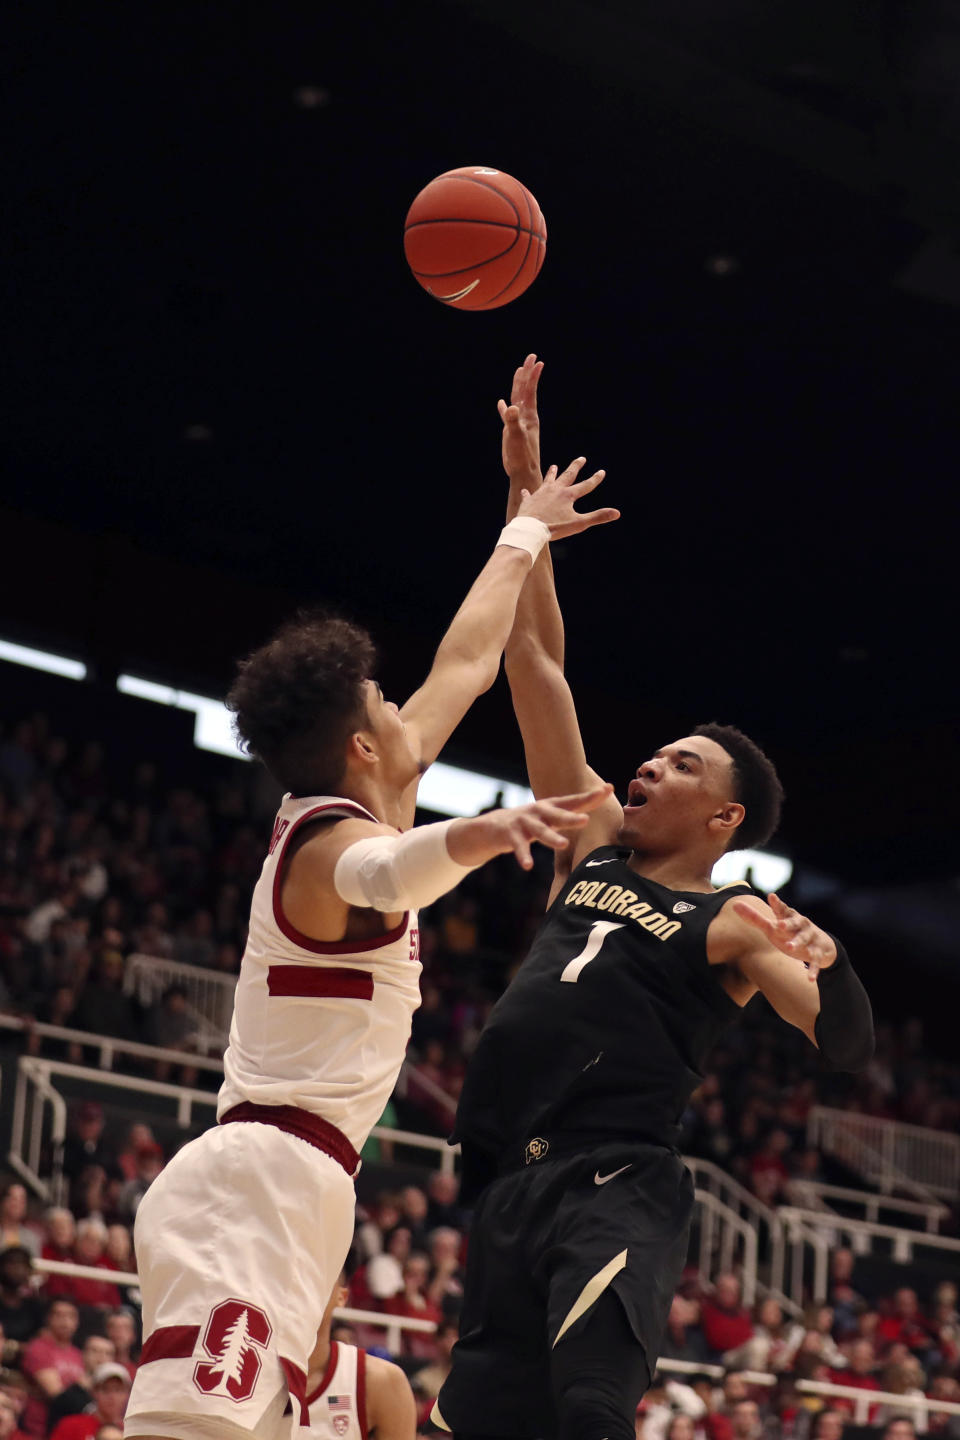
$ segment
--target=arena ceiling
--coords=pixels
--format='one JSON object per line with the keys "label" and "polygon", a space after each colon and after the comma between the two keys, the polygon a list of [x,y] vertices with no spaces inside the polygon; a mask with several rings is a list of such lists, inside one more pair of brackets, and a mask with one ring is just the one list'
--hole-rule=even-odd
{"label": "arena ceiling", "polygon": [[[4,633],[93,655],[104,676],[135,661],[164,680],[220,691],[234,659],[298,602],[328,601],[368,621],[385,645],[384,684],[398,697],[417,682],[447,619],[497,533],[503,493],[495,402],[528,349],[547,358],[542,403],[547,459],[582,453],[609,471],[603,499],[624,511],[618,527],[564,544],[557,557],[573,678],[594,763],[623,783],[649,747],[705,718],[732,720],[758,736],[780,762],[790,797],[783,842],[818,868],[860,882],[956,875],[956,519],[960,9],[954,0],[793,0],[507,3],[503,0],[238,6],[171,4],[18,7],[8,88],[18,137],[5,157]],[[407,203],[433,174],[470,162],[514,172],[536,193],[550,226],[546,267],[528,296],[492,314],[450,313],[421,293],[404,268],[399,235]],[[517,768],[520,754],[504,693],[496,692],[466,722],[458,754]]]}

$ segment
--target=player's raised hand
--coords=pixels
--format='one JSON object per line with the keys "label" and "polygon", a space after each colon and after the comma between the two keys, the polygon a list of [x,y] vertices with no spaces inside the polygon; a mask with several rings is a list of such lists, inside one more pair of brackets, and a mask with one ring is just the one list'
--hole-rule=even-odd
{"label": "player's raised hand", "polygon": [[517,515],[540,519],[549,526],[551,541],[579,533],[588,528],[620,519],[620,512],[612,507],[581,513],[573,508],[576,501],[594,490],[604,479],[605,471],[600,470],[582,480],[577,479],[586,462],[584,457],[578,457],[559,475],[555,465],[550,466],[540,487],[532,493],[524,487]]}
{"label": "player's raised hand", "polygon": [[504,426],[502,438],[502,455],[505,472],[514,482],[519,481],[532,491],[538,487],[542,478],[540,454],[540,430],[537,402],[538,382],[543,369],[543,362],[538,360],[535,354],[529,354],[521,367],[515,371],[509,405],[502,399],[498,401],[498,411]]}
{"label": "player's raised hand", "polygon": [[763,910],[744,899],[734,900],[733,906],[736,913],[764,934],[777,949],[808,966],[808,979],[815,982],[820,969],[830,966],[836,958],[836,945],[832,937],[800,913],[784,904],[775,893],[768,894],[768,904]]}
{"label": "player's raised hand", "polygon": [[447,837],[447,848],[452,858],[462,864],[475,866],[497,855],[513,852],[522,868],[529,869],[533,866],[531,844],[540,843],[554,850],[564,849],[571,837],[586,825],[589,814],[603,804],[614,790],[611,784],[601,784],[588,791],[572,795],[541,800],[524,806],[492,811],[475,818],[453,822]]}

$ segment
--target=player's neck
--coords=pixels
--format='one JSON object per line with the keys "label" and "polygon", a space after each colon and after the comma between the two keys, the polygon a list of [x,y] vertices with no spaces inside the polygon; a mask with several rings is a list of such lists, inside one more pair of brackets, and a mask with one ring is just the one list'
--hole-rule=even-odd
{"label": "player's neck", "polygon": [[711,874],[715,860],[711,858],[695,857],[688,854],[656,855],[634,850],[628,861],[628,867],[641,876],[668,889],[689,893],[712,892]]}
{"label": "player's neck", "polygon": [[312,1392],[322,1381],[330,1361],[331,1351],[331,1342],[329,1333],[318,1335],[317,1343],[308,1363],[307,1383],[306,1388],[308,1394]]}
{"label": "player's neck", "polygon": [[361,805],[381,822],[400,829],[402,792],[395,787],[387,786],[372,778],[362,775],[348,773],[342,791],[343,798],[350,799]]}

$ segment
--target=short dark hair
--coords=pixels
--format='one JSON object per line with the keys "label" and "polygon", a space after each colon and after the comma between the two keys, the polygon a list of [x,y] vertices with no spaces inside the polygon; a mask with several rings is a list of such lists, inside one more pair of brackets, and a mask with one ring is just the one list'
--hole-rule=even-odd
{"label": "short dark hair", "polygon": [[745,817],[732,836],[728,849],[744,849],[764,844],[774,833],[779,822],[784,793],[773,763],[751,739],[736,727],[713,722],[696,727],[693,733],[712,740],[726,750],[732,761],[734,799],[744,806]]}
{"label": "short dark hair", "polygon": [[235,730],[246,751],[261,760],[283,789],[299,795],[334,794],[345,770],[345,745],[351,733],[368,722],[363,682],[371,677],[377,653],[368,632],[343,618],[302,611],[281,627],[271,640],[241,662],[225,704],[235,713]]}

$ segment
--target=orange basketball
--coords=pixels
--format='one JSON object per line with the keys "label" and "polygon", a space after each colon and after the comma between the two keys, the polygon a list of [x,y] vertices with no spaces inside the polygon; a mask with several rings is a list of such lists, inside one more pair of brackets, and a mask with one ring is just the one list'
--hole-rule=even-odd
{"label": "orange basketball", "polygon": [[407,261],[418,283],[442,303],[459,309],[482,310],[502,307],[523,293],[540,272],[546,249],[546,225],[536,200],[524,185],[509,175],[489,167],[469,166],[446,172],[429,183],[415,198],[405,219],[404,248]]}

